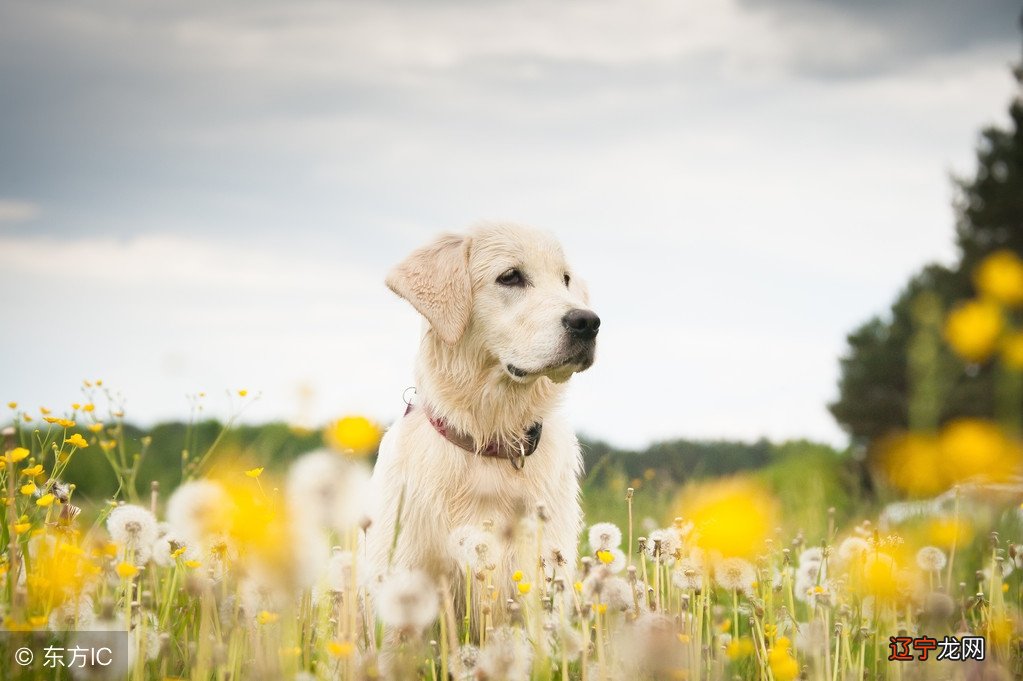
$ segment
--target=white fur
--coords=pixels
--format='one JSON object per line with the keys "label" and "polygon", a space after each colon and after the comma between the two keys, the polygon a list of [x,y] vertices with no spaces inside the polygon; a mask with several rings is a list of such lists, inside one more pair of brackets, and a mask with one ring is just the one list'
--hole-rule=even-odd
{"label": "white fur", "polygon": [[[526,532],[518,531],[524,518],[534,518],[540,504],[548,516],[543,525],[543,556],[548,574],[571,577],[581,523],[578,480],[582,467],[578,441],[557,408],[566,379],[592,362],[580,359],[561,320],[570,309],[588,309],[585,289],[565,262],[559,244],[547,234],[515,225],[479,225],[466,236],[446,235],[414,253],[388,276],[388,285],[417,308],[427,319],[416,367],[416,408],[390,428],[382,442],[372,482],[375,507],[367,537],[367,554],[377,576],[395,568],[421,569],[436,578],[444,575],[455,589],[460,582],[460,568],[449,552],[449,535],[455,527],[493,523],[493,532],[507,544],[495,558],[495,584],[504,591],[511,587],[510,572],[520,568],[530,580],[536,568],[536,524]],[[544,424],[538,448],[518,471],[506,460],[469,453],[446,440],[430,424],[423,405],[452,428],[471,435],[478,444],[490,441],[515,442],[536,420]],[[529,286],[504,287],[495,281],[513,267],[528,277]],[[392,554],[399,500],[405,496],[397,541]],[[506,368],[510,364],[529,373],[519,377]],[[517,546],[506,540],[518,536]]]}

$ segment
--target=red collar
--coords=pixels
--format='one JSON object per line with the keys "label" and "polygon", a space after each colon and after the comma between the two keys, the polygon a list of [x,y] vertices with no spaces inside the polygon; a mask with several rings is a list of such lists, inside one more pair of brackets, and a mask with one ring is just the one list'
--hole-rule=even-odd
{"label": "red collar", "polygon": [[[538,447],[542,431],[542,421],[537,421],[528,428],[520,439],[513,442],[489,442],[483,447],[479,447],[470,435],[451,429],[444,419],[433,415],[429,409],[424,406],[423,410],[429,421],[436,431],[451,443],[468,452],[491,458],[508,459],[514,468],[521,469],[525,463],[525,458],[533,454]],[[413,409],[413,405],[409,403],[405,412],[406,417]]]}

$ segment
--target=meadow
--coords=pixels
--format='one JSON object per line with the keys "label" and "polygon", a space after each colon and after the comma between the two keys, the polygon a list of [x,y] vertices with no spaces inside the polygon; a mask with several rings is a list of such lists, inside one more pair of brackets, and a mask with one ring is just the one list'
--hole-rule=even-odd
{"label": "meadow", "polygon": [[[257,396],[236,388],[223,396],[192,395],[189,421],[143,430],[130,426],[119,396],[100,381],[86,381],[76,401],[48,408],[9,403],[0,473],[5,507],[0,542],[0,676],[5,679],[452,679],[463,680],[756,679],[773,681],[875,679],[1008,679],[1022,676],[1023,561],[1018,417],[1009,410],[1005,421],[973,417],[892,433],[866,450],[837,451],[815,443],[660,443],[643,452],[619,452],[600,442],[584,442],[587,470],[582,492],[586,519],[578,565],[521,564],[509,584],[495,584],[497,558],[511,543],[542,544],[545,509],[527,509],[514,527],[474,526],[451,528],[450,554],[463,575],[457,587],[412,569],[371,576],[359,546],[367,525],[362,503],[382,426],[354,414],[312,431],[280,424],[239,426],[236,419]],[[1008,387],[1023,385],[1023,338],[1003,311],[1023,301],[1023,261],[1000,253],[985,265],[999,276],[980,279],[984,297],[965,302],[922,331],[976,362],[995,357]],[[105,643],[114,657],[81,659],[68,652]],[[221,423],[203,417],[212,401],[226,402],[231,416]]]}

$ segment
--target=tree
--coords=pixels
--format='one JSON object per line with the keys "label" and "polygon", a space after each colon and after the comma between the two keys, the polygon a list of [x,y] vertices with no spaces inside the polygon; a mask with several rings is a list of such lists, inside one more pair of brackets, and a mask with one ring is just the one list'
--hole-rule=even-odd
{"label": "tree", "polygon": [[[1023,64],[1015,70],[1018,92],[1009,108],[1010,126],[1006,129],[988,127],[982,131],[977,150],[977,168],[974,177],[956,180],[956,236],[960,260],[951,269],[933,263],[911,278],[885,317],[874,317],[847,335],[848,349],[840,361],[839,398],[828,407],[840,425],[852,436],[854,444],[866,445],[889,432],[917,425],[911,421],[922,418],[935,426],[957,416],[994,416],[994,373],[989,365],[965,365],[940,343],[928,344],[927,338],[940,332],[936,325],[929,328],[920,307],[926,300],[945,311],[975,293],[970,273],[985,256],[999,249],[1009,249],[1023,256]],[[935,373],[925,376],[924,362],[913,362],[922,353]],[[933,408],[914,408],[914,399],[932,402]]]}

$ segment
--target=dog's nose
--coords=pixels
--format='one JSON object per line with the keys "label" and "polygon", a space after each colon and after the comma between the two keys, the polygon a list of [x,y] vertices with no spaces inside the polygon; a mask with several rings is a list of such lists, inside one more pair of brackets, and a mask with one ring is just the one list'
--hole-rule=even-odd
{"label": "dog's nose", "polygon": [[597,335],[600,324],[600,319],[595,313],[589,310],[581,309],[572,309],[562,317],[563,326],[575,337],[588,340],[592,339]]}

